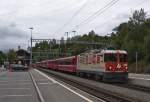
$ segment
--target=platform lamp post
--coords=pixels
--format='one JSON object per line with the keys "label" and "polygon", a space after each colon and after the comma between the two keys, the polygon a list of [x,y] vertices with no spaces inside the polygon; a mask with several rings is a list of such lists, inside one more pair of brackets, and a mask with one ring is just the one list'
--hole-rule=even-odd
{"label": "platform lamp post", "polygon": [[30,41],[31,39],[31,43],[30,54],[30,66],[32,63],[32,33],[33,27],[28,28],[30,29],[31,33],[31,38]]}

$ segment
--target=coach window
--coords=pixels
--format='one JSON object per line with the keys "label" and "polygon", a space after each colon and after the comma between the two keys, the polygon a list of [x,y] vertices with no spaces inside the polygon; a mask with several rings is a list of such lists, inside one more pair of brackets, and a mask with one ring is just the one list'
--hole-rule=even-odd
{"label": "coach window", "polygon": [[63,64],[65,65],[69,65],[73,63],[69,60],[64,60]]}
{"label": "coach window", "polygon": [[59,65],[63,65],[65,63],[63,61],[59,61],[58,63]]}
{"label": "coach window", "polygon": [[71,60],[67,60],[66,59],[65,64],[68,65],[72,64]]}

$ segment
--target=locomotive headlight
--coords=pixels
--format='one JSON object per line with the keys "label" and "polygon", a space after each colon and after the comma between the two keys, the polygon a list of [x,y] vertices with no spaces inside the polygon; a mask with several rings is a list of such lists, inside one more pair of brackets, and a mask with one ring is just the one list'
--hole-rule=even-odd
{"label": "locomotive headlight", "polygon": [[109,66],[110,71],[112,68],[112,66]]}

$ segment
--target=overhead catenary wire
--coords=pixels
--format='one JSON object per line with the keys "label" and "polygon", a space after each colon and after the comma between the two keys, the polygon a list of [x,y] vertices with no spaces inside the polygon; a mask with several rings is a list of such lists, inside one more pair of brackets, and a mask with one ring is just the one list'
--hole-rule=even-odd
{"label": "overhead catenary wire", "polygon": [[62,24],[64,25],[60,27],[54,34],[58,33],[59,32],[72,22],[73,20],[81,11],[87,4],[88,2],[87,1],[89,0],[85,0],[85,1],[81,7],[75,12],[67,22],[64,23],[66,24]]}
{"label": "overhead catenary wire", "polygon": [[115,4],[120,0],[113,0],[111,1],[103,7],[98,10],[84,20],[82,22],[75,26],[74,27],[72,30],[73,30],[78,27],[82,25],[86,24],[90,22],[103,13]]}
{"label": "overhead catenary wire", "polygon": [[[139,6],[143,4],[147,1],[149,0],[141,0],[140,2],[136,2],[138,3],[134,5],[133,8],[134,9]],[[102,25],[99,25],[94,28],[97,28]],[[150,15],[145,16],[148,18],[149,16],[150,18]],[[104,23],[103,24],[103,25],[107,23],[106,22]],[[128,10],[130,10],[129,8]],[[133,12],[132,11],[132,13],[133,13]],[[107,22],[108,22],[108,21],[107,20]]]}

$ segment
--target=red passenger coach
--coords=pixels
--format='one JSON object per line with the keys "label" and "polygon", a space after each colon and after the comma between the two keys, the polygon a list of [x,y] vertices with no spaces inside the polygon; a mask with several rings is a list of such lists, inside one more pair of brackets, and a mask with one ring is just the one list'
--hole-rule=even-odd
{"label": "red passenger coach", "polygon": [[69,72],[73,73],[76,72],[77,61],[77,57],[76,56],[73,56],[69,57],[61,58],[53,60],[48,60],[48,68],[55,70],[61,70],[59,71]]}
{"label": "red passenger coach", "polygon": [[56,61],[54,60],[48,60],[48,68],[51,69],[55,70],[56,68]]}
{"label": "red passenger coach", "polygon": [[73,57],[68,57],[59,59],[57,60],[58,64],[58,70],[60,70],[68,72],[76,72],[76,66],[77,62],[76,58],[77,60],[76,56],[71,56]]}
{"label": "red passenger coach", "polygon": [[40,62],[36,62],[36,67],[40,67]]}
{"label": "red passenger coach", "polygon": [[57,59],[53,60],[48,60],[48,68],[53,70],[57,70],[58,68],[58,62],[55,60]]}

